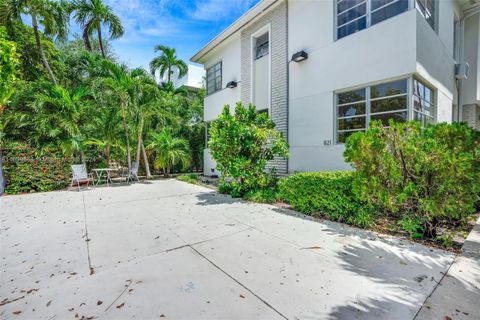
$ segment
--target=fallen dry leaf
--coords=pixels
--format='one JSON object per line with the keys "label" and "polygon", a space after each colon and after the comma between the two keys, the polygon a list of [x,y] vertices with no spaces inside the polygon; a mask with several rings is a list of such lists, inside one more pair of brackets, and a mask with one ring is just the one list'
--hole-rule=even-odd
{"label": "fallen dry leaf", "polygon": [[322,247],[318,246],[313,246],[309,247],[302,248],[299,250],[312,249],[324,249]]}
{"label": "fallen dry leaf", "polygon": [[51,305],[52,301],[51,300],[47,302],[46,307],[49,307]]}
{"label": "fallen dry leaf", "polygon": [[101,305],[103,302],[104,301],[98,300],[97,303],[97,305]]}
{"label": "fallen dry leaf", "polygon": [[22,311],[14,311],[13,314],[15,315],[19,315]]}
{"label": "fallen dry leaf", "polygon": [[245,295],[244,297],[241,293],[240,296],[239,294],[240,298],[245,298]]}
{"label": "fallen dry leaf", "polygon": [[121,304],[116,306],[117,310],[118,309],[122,308],[125,304],[125,302],[124,302]]}

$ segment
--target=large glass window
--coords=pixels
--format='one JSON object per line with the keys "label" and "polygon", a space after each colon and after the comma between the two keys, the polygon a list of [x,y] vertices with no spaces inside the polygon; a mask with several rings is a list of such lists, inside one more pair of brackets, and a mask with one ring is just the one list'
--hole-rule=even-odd
{"label": "large glass window", "polygon": [[339,39],[387,19],[399,14],[408,10],[409,6],[409,0],[337,0],[336,6],[337,24],[337,39]]}
{"label": "large glass window", "polygon": [[421,122],[424,127],[426,124],[434,122],[435,113],[434,101],[434,97],[433,90],[428,87],[419,81],[414,78],[413,85],[413,119]]}
{"label": "large glass window", "polygon": [[207,95],[209,95],[218,91],[222,89],[222,63],[220,62],[206,70],[206,91]]}
{"label": "large glass window", "polygon": [[416,0],[416,7],[419,11],[425,18],[431,27],[435,30],[435,13],[436,7],[435,0]]}
{"label": "large glass window", "polygon": [[377,120],[381,121],[387,127],[391,119],[398,122],[404,122],[410,119],[419,120],[424,125],[434,120],[434,110],[433,91],[416,79],[413,79],[413,106],[411,107],[408,83],[411,83],[408,78],[379,84],[336,94],[336,143],[344,143],[347,137],[355,132],[366,130],[370,121]]}

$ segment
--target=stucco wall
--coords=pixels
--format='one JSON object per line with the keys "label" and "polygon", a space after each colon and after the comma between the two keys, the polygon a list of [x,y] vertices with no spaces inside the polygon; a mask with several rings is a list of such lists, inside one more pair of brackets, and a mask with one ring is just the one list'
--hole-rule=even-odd
{"label": "stucco wall", "polygon": [[[221,93],[206,99],[206,119],[213,119],[221,109],[222,102],[231,101],[238,97],[244,103],[249,103],[252,97],[251,82],[252,58],[251,36],[262,27],[270,24],[271,38],[271,115],[280,130],[288,137],[291,155],[288,164],[288,171],[318,171],[350,169],[343,159],[344,146],[335,142],[335,91],[364,86],[400,78],[418,77],[434,88],[437,107],[437,120],[450,122],[452,118],[452,102],[456,101],[456,87],[454,79],[453,36],[455,16],[459,11],[457,1],[447,0],[439,2],[438,23],[434,31],[415,8],[339,40],[335,40],[334,1],[302,1],[292,0],[283,2],[243,29],[238,41],[234,43],[231,56],[239,59],[234,66],[241,76],[241,85],[225,97]],[[474,31],[467,25],[466,41],[475,41],[476,45],[470,53],[476,62],[480,53],[478,46],[480,20],[477,16],[468,22],[473,25]],[[479,95],[479,65],[474,63],[472,81],[468,90],[477,100]],[[300,63],[288,63],[289,57],[302,49],[310,55],[308,59]],[[279,158],[276,165],[282,169],[287,171],[287,162]],[[219,52],[226,52],[230,49],[222,48]],[[233,50],[240,50],[235,55]]]}
{"label": "stucco wall", "polygon": [[334,126],[335,120],[334,91],[408,75],[416,72],[416,14],[413,10],[384,21],[369,28],[335,41],[334,3],[330,1],[291,1],[289,5],[289,56],[300,50],[308,52],[310,58],[302,63],[290,63],[289,113],[290,171],[317,171],[350,169],[343,159],[344,145],[335,145],[335,133]]}
{"label": "stucco wall", "polygon": [[480,13],[466,19],[465,24],[465,51],[464,58],[470,65],[470,74],[468,79],[463,82],[464,94],[463,99],[465,105],[476,103],[480,104],[480,66],[479,62],[480,58]]}
{"label": "stucco wall", "polygon": [[[240,50],[240,35],[238,34],[233,36],[205,57],[205,69],[222,60],[222,90],[219,91],[205,97],[204,102],[204,120],[208,122],[216,119],[223,109],[224,105],[229,104],[233,109],[237,102],[241,101],[240,93],[242,84],[241,79],[240,65],[241,61]],[[216,165],[209,153],[208,149],[204,149],[204,175],[211,175],[213,174],[218,175],[217,171],[212,171]],[[227,83],[231,81],[238,81],[237,87],[233,89],[225,88]]]}

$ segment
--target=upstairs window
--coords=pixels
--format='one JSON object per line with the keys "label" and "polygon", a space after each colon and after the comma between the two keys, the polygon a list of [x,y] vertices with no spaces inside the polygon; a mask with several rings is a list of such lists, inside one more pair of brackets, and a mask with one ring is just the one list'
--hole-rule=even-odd
{"label": "upstairs window", "polygon": [[430,26],[435,30],[435,11],[436,9],[435,4],[435,0],[416,0],[416,7],[418,10],[424,17]]}
{"label": "upstairs window", "polygon": [[269,35],[270,34],[266,33],[261,36],[255,39],[255,59],[259,59],[264,56],[268,54],[269,54]]}
{"label": "upstairs window", "polygon": [[207,69],[206,74],[206,91],[207,95],[213,94],[214,93],[222,89],[222,62],[220,62]]}
{"label": "upstairs window", "polygon": [[337,0],[336,6],[337,32],[337,39],[340,39],[344,37],[357,32],[408,10],[409,6],[409,0]]}

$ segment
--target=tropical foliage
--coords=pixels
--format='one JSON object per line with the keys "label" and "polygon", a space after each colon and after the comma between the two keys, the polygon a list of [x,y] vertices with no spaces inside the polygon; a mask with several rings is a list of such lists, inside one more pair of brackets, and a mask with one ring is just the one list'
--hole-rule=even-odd
{"label": "tropical foliage", "polygon": [[311,214],[320,217],[325,217],[331,220],[343,222],[355,225],[361,227],[367,227],[374,224],[374,215],[375,211],[357,194],[352,190],[353,172],[343,171],[345,172],[329,172],[299,173],[279,181],[279,199],[292,205],[294,209],[307,214]]}
{"label": "tropical foliage", "polygon": [[151,144],[147,147],[151,150],[154,150],[156,155],[155,160],[155,167],[163,169],[165,176],[168,176],[173,166],[177,164],[182,164],[183,168],[187,168],[190,162],[190,158],[188,142],[186,139],[174,138],[168,128],[164,128],[160,133],[153,133],[151,139]]}
{"label": "tropical foliage", "polygon": [[1,114],[2,106],[7,102],[13,92],[14,82],[16,78],[15,71],[19,64],[19,58],[16,50],[16,46],[14,42],[6,40],[6,33],[5,29],[0,27],[0,116]]}
{"label": "tropical foliage", "polygon": [[470,128],[466,123],[446,124],[442,123],[421,128],[419,122],[397,123],[391,121],[387,129],[379,122],[372,122],[368,131],[356,133],[349,137],[346,144],[345,158],[356,169],[353,185],[354,191],[369,203],[407,222],[417,221],[418,229],[427,237],[436,237],[439,225],[465,222],[476,210],[475,206],[479,199],[480,187],[480,132]]}
{"label": "tropical foliage", "polygon": [[[52,154],[56,158],[70,160],[57,162],[56,166],[64,165],[68,172],[71,163],[86,163],[89,168],[114,164],[127,169],[134,162],[140,163],[140,174],[144,174],[147,178],[155,174],[169,174],[173,172],[199,170],[202,166],[204,139],[204,130],[202,108],[203,90],[193,92],[174,88],[172,83],[157,82],[155,76],[141,68],[132,69],[118,61],[109,40],[121,37],[124,31],[122,23],[114,11],[101,0],[0,0],[0,84],[1,100],[0,135],[5,149],[17,146],[28,148],[28,152],[15,153],[15,157],[5,157],[8,188],[8,192],[44,191],[65,186],[64,182],[46,181],[35,182],[34,179],[55,179],[56,175],[36,175],[14,176],[15,168],[30,162],[30,156]],[[187,71],[186,64],[176,56],[175,49],[160,45],[155,49],[164,53],[151,62],[161,72],[171,74],[176,67],[183,76]],[[81,36],[69,34],[71,20],[83,30]],[[26,158],[20,162],[18,156]],[[12,150],[5,150],[8,155]]]}
{"label": "tropical foliage", "polygon": [[269,188],[274,182],[273,175],[265,172],[267,162],[275,157],[288,157],[288,145],[281,132],[275,130],[275,124],[266,113],[258,113],[255,106],[251,105],[244,107],[241,103],[237,103],[233,115],[230,110],[230,106],[226,105],[218,119],[212,122],[210,129],[209,149],[217,165],[217,169],[222,173],[221,179],[222,189],[236,196],[242,196],[251,190]]}
{"label": "tropical foliage", "polygon": [[188,67],[185,62],[177,58],[176,54],[176,50],[163,45],[159,45],[154,48],[155,52],[159,52],[160,56],[156,57],[151,61],[150,66],[151,72],[154,76],[157,70],[158,70],[161,78],[164,78],[165,74],[167,77],[167,83],[171,83],[171,76],[176,68],[177,69],[179,78],[184,77],[188,70]]}

